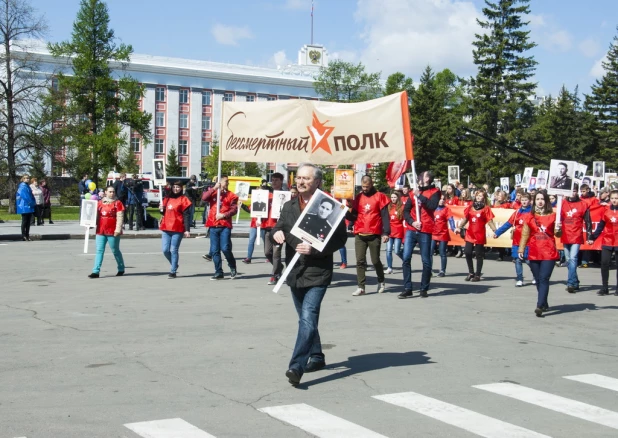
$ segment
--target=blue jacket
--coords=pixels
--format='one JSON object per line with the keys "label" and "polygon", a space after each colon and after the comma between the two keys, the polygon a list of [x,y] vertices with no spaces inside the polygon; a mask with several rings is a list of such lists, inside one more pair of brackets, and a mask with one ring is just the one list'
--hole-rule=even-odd
{"label": "blue jacket", "polygon": [[24,182],[21,182],[18,187],[16,195],[16,204],[17,214],[22,214],[33,213],[35,209],[36,202],[32,193],[30,186]]}

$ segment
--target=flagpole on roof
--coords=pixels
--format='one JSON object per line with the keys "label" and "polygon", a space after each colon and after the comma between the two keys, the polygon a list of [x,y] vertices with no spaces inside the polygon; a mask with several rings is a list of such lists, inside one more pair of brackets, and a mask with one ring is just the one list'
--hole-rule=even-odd
{"label": "flagpole on roof", "polygon": [[311,45],[313,45],[313,17],[314,7],[313,0],[312,0],[311,7]]}

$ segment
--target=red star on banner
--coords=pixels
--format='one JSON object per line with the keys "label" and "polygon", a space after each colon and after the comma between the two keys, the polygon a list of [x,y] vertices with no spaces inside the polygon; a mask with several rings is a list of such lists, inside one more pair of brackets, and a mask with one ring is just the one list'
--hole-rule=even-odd
{"label": "red star on banner", "polygon": [[319,121],[314,111],[312,125],[307,127],[312,139],[312,153],[315,153],[320,148],[324,150],[328,153],[332,155],[330,147],[327,140],[330,135],[335,128],[326,126],[324,125],[329,122],[328,120],[323,123]]}

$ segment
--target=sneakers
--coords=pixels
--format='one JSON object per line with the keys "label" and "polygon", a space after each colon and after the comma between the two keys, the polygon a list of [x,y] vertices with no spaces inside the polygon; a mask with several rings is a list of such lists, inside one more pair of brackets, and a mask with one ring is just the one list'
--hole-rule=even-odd
{"label": "sneakers", "polygon": [[392,268],[388,268],[385,270],[385,274],[392,274],[394,272]]}
{"label": "sneakers", "polygon": [[522,287],[524,284],[522,280],[517,280],[515,286],[518,287]]}
{"label": "sneakers", "polygon": [[601,290],[597,292],[597,295],[602,296],[610,295],[609,294],[609,292],[608,288],[602,288]]}
{"label": "sneakers", "polygon": [[230,277],[233,279],[237,276],[237,270],[235,269],[231,269]]}
{"label": "sneakers", "polygon": [[380,294],[385,292],[385,284],[383,281],[382,283],[378,283],[378,287],[377,292],[378,293]]}
{"label": "sneakers", "polygon": [[224,279],[224,275],[222,274],[217,274],[213,276],[209,279],[212,280],[220,280]]}
{"label": "sneakers", "polygon": [[357,288],[355,292],[353,292],[352,296],[359,296],[364,295],[366,294],[365,290],[361,289],[362,288]]}
{"label": "sneakers", "polygon": [[347,268],[347,264],[345,263],[341,263],[339,267],[339,269],[345,269]]}
{"label": "sneakers", "polygon": [[404,299],[411,298],[413,297],[413,293],[410,289],[399,294],[398,297],[400,299]]}
{"label": "sneakers", "polygon": [[176,277],[176,273],[169,273],[168,275],[168,279],[175,279]]}
{"label": "sneakers", "polygon": [[95,278],[99,278],[99,274],[97,273],[92,273],[88,275],[88,278],[95,279]]}
{"label": "sneakers", "polygon": [[532,285],[536,285],[537,283],[535,279],[533,279],[532,284]]}
{"label": "sneakers", "polygon": [[247,264],[251,264],[251,259],[249,258],[244,258],[246,259],[242,259],[242,263]]}
{"label": "sneakers", "polygon": [[541,317],[543,312],[543,309],[538,307],[535,309],[535,313],[537,317]]}
{"label": "sneakers", "polygon": [[465,277],[465,281],[472,281],[470,280],[474,279],[474,274],[468,274],[466,278]]}
{"label": "sneakers", "polygon": [[589,266],[589,264],[587,263],[581,263],[583,264],[579,265],[579,268],[588,268]]}
{"label": "sneakers", "polygon": [[209,254],[205,254],[201,257],[204,259],[208,261],[212,261],[212,256]]}
{"label": "sneakers", "polygon": [[123,276],[125,272],[123,271],[118,271],[116,275],[117,276]]}
{"label": "sneakers", "polygon": [[481,281],[481,277],[477,275],[474,275],[476,276],[472,276],[474,277],[469,280],[472,282],[477,282]]}
{"label": "sneakers", "polygon": [[566,291],[569,293],[574,293],[579,290],[579,287],[577,286],[573,286],[567,285]]}
{"label": "sneakers", "polygon": [[270,279],[267,284],[270,285],[275,285],[277,284],[277,280],[276,277],[272,276],[271,275]]}
{"label": "sneakers", "polygon": [[444,271],[440,271],[437,275],[437,277],[445,277],[445,273]]}

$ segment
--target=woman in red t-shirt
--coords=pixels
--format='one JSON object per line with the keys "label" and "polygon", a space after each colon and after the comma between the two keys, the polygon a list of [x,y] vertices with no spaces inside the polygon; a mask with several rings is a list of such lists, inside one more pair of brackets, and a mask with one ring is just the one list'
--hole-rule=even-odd
{"label": "woman in red t-shirt", "polygon": [[459,199],[456,195],[455,187],[454,184],[448,184],[445,189],[444,194],[444,205],[449,206],[455,206],[459,205]]}
{"label": "woman in red t-shirt", "polygon": [[[494,200],[493,208],[502,208],[507,209],[511,208],[511,204],[508,200],[508,193],[502,190],[496,191],[496,196]],[[503,261],[507,253],[507,248],[497,248],[498,254],[498,261]]]}
{"label": "woman in red t-shirt", "polygon": [[555,242],[555,236],[560,234],[559,230],[555,232],[556,224],[556,215],[553,211],[547,191],[543,191],[536,193],[531,214],[527,217],[523,227],[518,252],[519,259],[523,260],[526,247],[528,245],[528,260],[535,279],[538,295],[535,313],[537,317],[541,317],[543,312],[550,309],[547,301],[549,290],[549,283],[556,261],[559,257]]}
{"label": "woman in red t-shirt", "polygon": [[445,205],[446,200],[446,196],[443,195],[439,202],[438,207],[434,212],[434,227],[432,235],[431,258],[431,263],[433,267],[433,257],[437,247],[440,257],[441,263],[439,272],[436,276],[444,278],[447,265],[447,245],[450,240],[449,225],[453,228],[454,227],[454,223],[451,212],[448,206]]}
{"label": "woman in red t-shirt", "polygon": [[163,200],[160,206],[161,217],[160,228],[162,232],[162,250],[165,257],[170,263],[171,269],[168,278],[172,279],[176,277],[176,273],[178,268],[179,254],[179,247],[183,237],[190,237],[190,228],[192,219],[191,214],[191,209],[192,203],[183,193],[183,184],[179,180],[172,183],[170,191]]}
{"label": "woman in red t-shirt", "polygon": [[[465,225],[469,224],[464,237],[465,243],[464,252],[468,267],[469,273],[465,280],[468,281],[478,282],[481,278],[484,256],[484,246],[486,242],[486,224],[495,232],[496,227],[493,221],[494,216],[489,205],[489,200],[487,196],[487,192],[483,189],[477,189],[474,196],[474,202],[464,210],[463,220],[455,230],[455,233],[460,233]],[[476,257],[477,265],[475,272],[472,258],[473,248]]]}
{"label": "woman in red t-shirt", "polygon": [[[602,289],[596,294],[602,296],[609,295],[609,272],[612,253],[618,254],[618,190],[612,190],[609,195],[610,204],[606,208],[601,220],[597,226],[596,230],[588,238],[588,244],[592,245],[599,236],[602,236],[601,267]],[[617,288],[613,295],[618,296],[618,270],[617,273]]]}
{"label": "woman in red t-shirt", "polygon": [[391,203],[389,207],[390,228],[391,232],[386,247],[386,254],[387,268],[384,274],[393,274],[393,248],[396,255],[401,259],[403,255],[402,241],[404,237],[403,216],[403,206],[400,192],[394,191],[390,196]]}
{"label": "woman in red t-shirt", "polygon": [[117,272],[116,276],[120,276],[124,275],[125,267],[122,254],[119,249],[120,237],[122,233],[122,229],[125,209],[121,201],[118,200],[115,195],[115,190],[113,186],[108,186],[105,191],[105,197],[98,201],[97,210],[96,239],[96,252],[95,261],[92,273],[87,277],[92,278],[99,278],[100,269],[103,261],[106,243],[108,243],[117,263]]}

